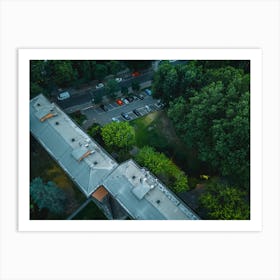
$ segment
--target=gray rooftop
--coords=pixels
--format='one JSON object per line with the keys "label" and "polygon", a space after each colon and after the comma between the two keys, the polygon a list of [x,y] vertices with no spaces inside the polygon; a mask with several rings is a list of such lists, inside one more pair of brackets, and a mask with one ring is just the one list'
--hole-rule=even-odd
{"label": "gray rooftop", "polygon": [[[31,100],[30,105],[30,130],[35,137],[77,184],[87,197],[102,183],[102,179],[112,171],[118,164],[100,146],[85,133],[62,111],[55,105],[50,103],[43,95],[39,95]],[[39,120],[48,114],[53,114],[54,116],[44,121]],[[81,158],[88,153],[88,155],[83,159]]]}
{"label": "gray rooftop", "polygon": [[151,220],[161,220],[165,219],[174,220],[180,220],[185,219],[196,220],[200,218],[179,199],[152,174],[147,170],[138,166],[133,160],[129,160],[119,165],[108,153],[84,132],[57,106],[51,103],[41,94],[30,101],[30,129],[33,135],[59,164],[71,178],[80,188],[86,196],[89,196],[102,184],[109,192],[134,219]]}
{"label": "gray rooftop", "polygon": [[152,174],[147,170],[138,166],[133,160],[129,160],[119,165],[104,181],[103,184],[105,187],[126,210],[134,219],[150,220],[154,219],[159,220],[165,219],[174,220],[188,219],[195,220],[200,218],[181,201],[168,189]]}

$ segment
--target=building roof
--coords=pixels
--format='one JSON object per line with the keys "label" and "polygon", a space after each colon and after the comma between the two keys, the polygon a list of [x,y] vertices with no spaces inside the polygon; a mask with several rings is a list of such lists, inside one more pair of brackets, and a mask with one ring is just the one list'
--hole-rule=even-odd
{"label": "building roof", "polygon": [[99,201],[101,202],[108,193],[108,192],[105,188],[104,186],[100,186],[99,188],[92,193],[92,197],[93,197]]}
{"label": "building roof", "polygon": [[[55,105],[51,103],[41,94],[31,100],[30,105],[30,130],[35,137],[77,184],[86,196],[90,196],[93,191],[102,184],[102,179],[110,173],[117,165],[114,159],[109,156],[106,151],[101,148],[98,144],[79,128],[68,116]],[[50,114],[53,115],[42,122],[41,119]]]}
{"label": "building roof", "polygon": [[51,103],[41,94],[30,101],[30,130],[34,136],[43,146],[87,196],[91,195],[100,201],[106,196],[108,191],[115,199],[127,212],[132,218],[143,220],[162,220],[166,219],[173,220],[185,219],[196,220],[200,218],[180,200],[152,174],[147,170],[137,165],[133,160],[129,160],[119,165],[108,153],[84,132],[56,105]]}
{"label": "building roof", "polygon": [[138,166],[133,160],[129,160],[119,165],[103,182],[103,185],[134,219],[147,220],[157,220],[168,219],[173,220],[188,219],[195,220],[200,218],[196,214],[181,201],[152,174],[147,170]]}

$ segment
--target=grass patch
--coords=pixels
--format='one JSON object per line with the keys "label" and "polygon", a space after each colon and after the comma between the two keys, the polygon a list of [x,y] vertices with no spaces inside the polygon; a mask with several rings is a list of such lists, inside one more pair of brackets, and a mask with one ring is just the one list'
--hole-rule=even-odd
{"label": "grass patch", "polygon": [[107,220],[107,218],[98,207],[94,202],[90,202],[86,207],[79,212],[73,219],[74,220]]}
{"label": "grass patch", "polygon": [[199,177],[200,174],[208,174],[209,172],[208,168],[205,164],[198,160],[196,152],[190,148],[184,143],[180,140],[175,131],[172,123],[169,119],[165,111],[157,111],[137,119],[130,122],[130,124],[134,127],[136,136],[136,145],[140,148],[147,146],[152,146],[158,151],[162,152],[179,166],[188,176],[195,177]]}

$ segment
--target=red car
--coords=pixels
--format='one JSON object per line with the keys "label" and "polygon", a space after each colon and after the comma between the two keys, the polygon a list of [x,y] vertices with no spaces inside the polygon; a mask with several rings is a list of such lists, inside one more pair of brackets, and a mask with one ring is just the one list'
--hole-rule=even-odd
{"label": "red car", "polygon": [[117,99],[116,102],[119,106],[123,105],[123,102],[119,99]]}
{"label": "red car", "polygon": [[140,76],[140,73],[138,72],[133,72],[132,75],[134,77]]}

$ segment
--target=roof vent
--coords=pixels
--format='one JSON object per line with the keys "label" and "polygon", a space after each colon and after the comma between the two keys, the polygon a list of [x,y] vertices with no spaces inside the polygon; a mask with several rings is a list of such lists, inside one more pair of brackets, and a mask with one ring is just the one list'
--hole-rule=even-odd
{"label": "roof vent", "polygon": [[60,125],[59,124],[58,120],[57,122],[55,122],[56,125]]}
{"label": "roof vent", "polygon": [[97,165],[99,163],[96,161],[94,161],[94,165]]}
{"label": "roof vent", "polygon": [[75,138],[72,138],[71,141],[74,142],[75,142]]}
{"label": "roof vent", "polygon": [[37,103],[37,106],[41,106],[41,104],[39,103]]}
{"label": "roof vent", "polygon": [[160,204],[160,200],[157,200],[156,203],[159,204]]}
{"label": "roof vent", "polygon": [[134,174],[132,177],[133,180],[137,178],[136,177]]}

